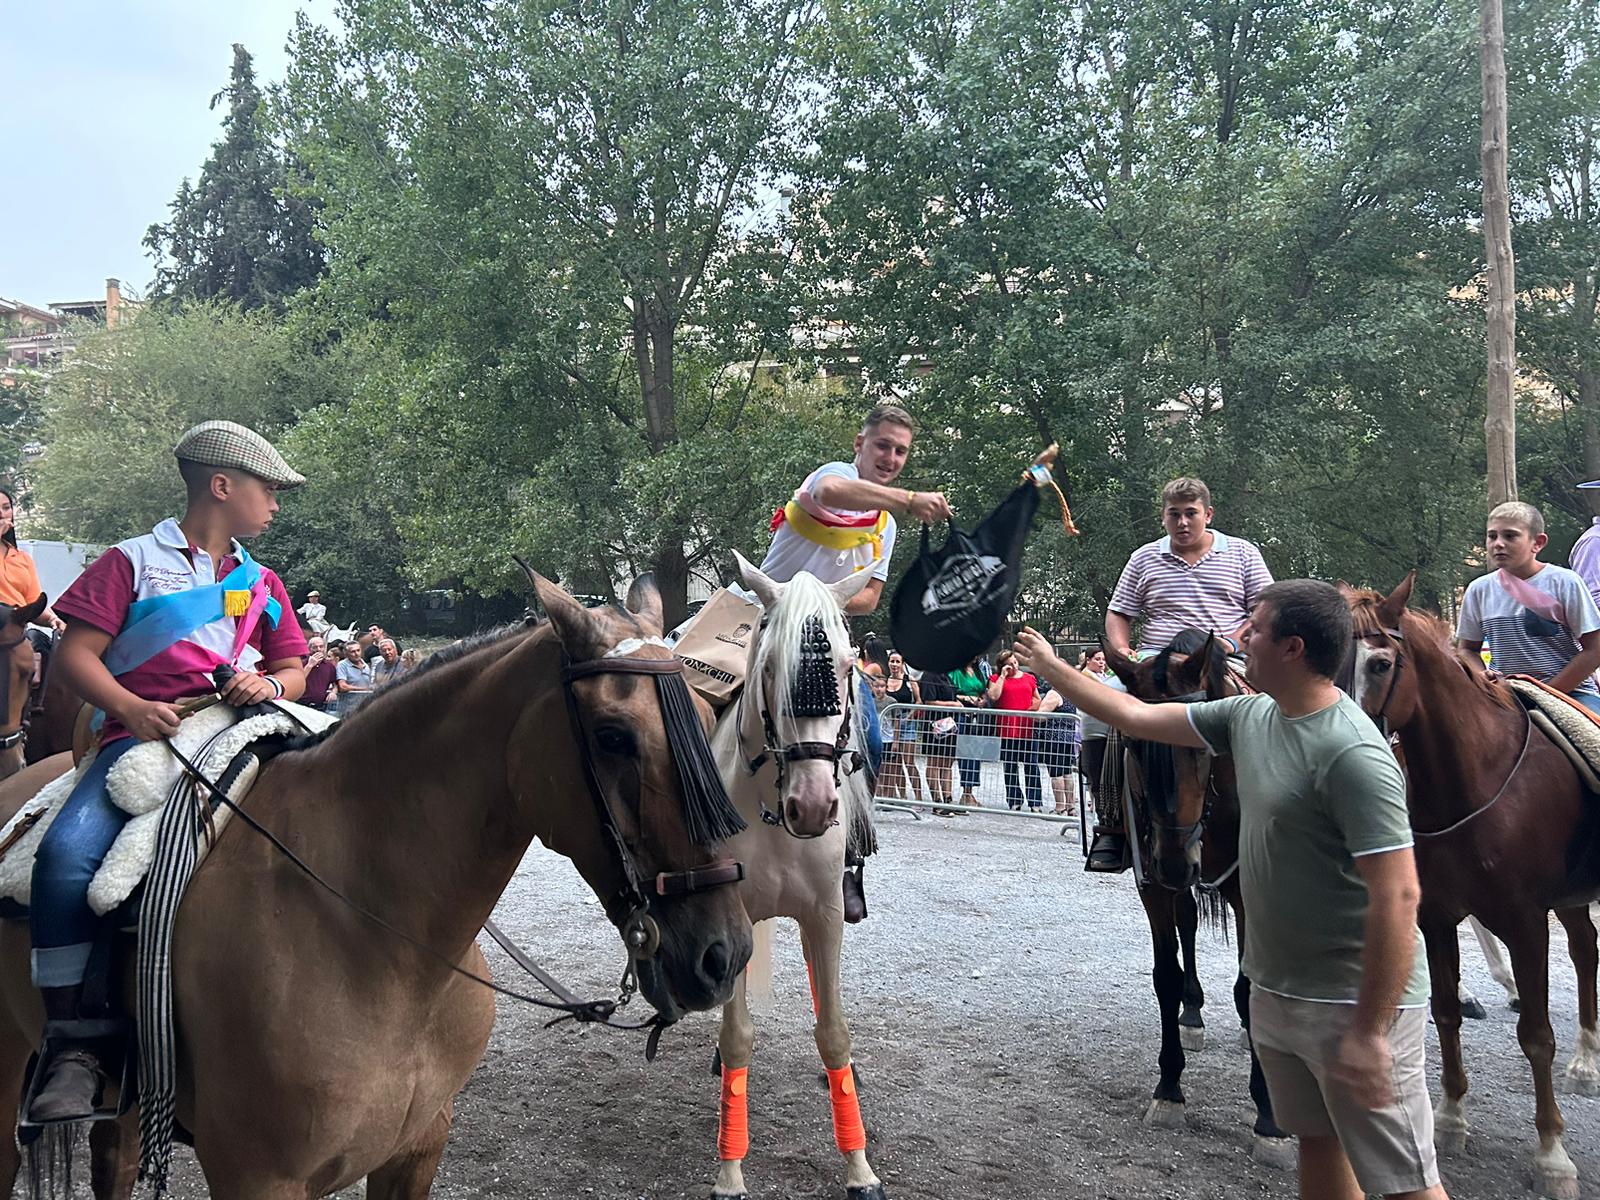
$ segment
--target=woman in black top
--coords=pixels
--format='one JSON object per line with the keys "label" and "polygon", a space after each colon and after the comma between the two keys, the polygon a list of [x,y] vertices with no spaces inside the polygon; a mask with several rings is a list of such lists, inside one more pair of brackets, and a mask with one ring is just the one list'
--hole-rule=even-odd
{"label": "woman in black top", "polygon": [[[915,712],[908,710],[893,714],[884,725],[886,749],[879,785],[885,785],[884,794],[923,801],[922,781],[918,774],[915,759],[918,722]],[[884,705],[914,705],[921,702],[917,683],[906,674],[903,657],[892,650],[888,656],[888,668],[884,683]]]}

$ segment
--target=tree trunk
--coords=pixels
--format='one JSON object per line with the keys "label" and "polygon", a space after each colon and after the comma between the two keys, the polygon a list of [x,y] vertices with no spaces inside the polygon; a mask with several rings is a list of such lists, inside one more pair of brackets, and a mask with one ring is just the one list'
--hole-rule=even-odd
{"label": "tree trunk", "polygon": [[[1587,366],[1580,366],[1577,373],[1579,408],[1582,420],[1583,455],[1585,480],[1600,480],[1600,376]],[[1583,489],[1580,493],[1586,502],[1591,516],[1600,516],[1600,489]]]}
{"label": "tree trunk", "polygon": [[1501,0],[1480,0],[1480,59],[1482,80],[1481,157],[1483,176],[1483,219],[1487,274],[1487,345],[1486,431],[1488,505],[1492,507],[1517,498],[1514,383],[1515,367],[1515,279],[1508,198],[1506,74]]}

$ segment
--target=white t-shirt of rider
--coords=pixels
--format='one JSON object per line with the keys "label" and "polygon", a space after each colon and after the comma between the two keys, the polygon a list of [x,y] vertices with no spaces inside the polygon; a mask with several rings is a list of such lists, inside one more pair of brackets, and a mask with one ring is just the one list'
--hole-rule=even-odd
{"label": "white t-shirt of rider", "polygon": [[[873,563],[873,548],[870,542],[844,552],[817,545],[796,532],[785,522],[777,530],[761,567],[762,572],[778,582],[786,582],[802,571],[808,571],[823,583],[837,583]],[[856,481],[861,477],[854,463],[832,462],[819,467],[803,482],[802,489],[814,497],[818,481],[831,476]],[[887,581],[890,559],[896,535],[896,523],[892,513],[888,518],[883,532],[881,557],[872,569],[872,578]],[[866,511],[830,510],[843,518],[858,519],[868,515]]]}

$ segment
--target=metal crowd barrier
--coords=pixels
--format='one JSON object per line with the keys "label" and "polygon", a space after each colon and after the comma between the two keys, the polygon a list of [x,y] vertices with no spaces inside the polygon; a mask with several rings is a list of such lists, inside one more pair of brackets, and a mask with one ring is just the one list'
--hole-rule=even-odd
{"label": "metal crowd barrier", "polygon": [[[877,810],[906,811],[915,816],[941,811],[1036,820],[1081,828],[1087,796],[1077,773],[1082,723],[1076,711],[1035,712],[926,705],[891,704],[879,710],[885,749],[874,799]],[[948,771],[950,805],[934,793],[932,780],[943,782]],[[953,717],[955,728],[947,733],[934,732],[936,724]],[[1058,803],[1075,812],[1057,814]]]}

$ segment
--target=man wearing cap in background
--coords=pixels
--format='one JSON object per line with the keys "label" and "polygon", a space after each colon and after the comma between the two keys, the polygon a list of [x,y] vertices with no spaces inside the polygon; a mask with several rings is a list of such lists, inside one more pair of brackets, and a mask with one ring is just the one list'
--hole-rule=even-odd
{"label": "man wearing cap in background", "polygon": [[[261,435],[229,421],[207,421],[185,432],[174,450],[187,493],[186,513],[108,550],[91,564],[55,605],[67,623],[58,665],[75,691],[107,715],[99,748],[38,848],[33,873],[30,919],[33,981],[41,990],[49,1023],[78,1020],[86,966],[102,920],[88,907],[86,888],[128,817],[104,793],[109,768],[138,742],[170,737],[179,730],[178,700],[214,692],[213,670],[226,663],[236,670],[221,694],[234,707],[302,695],[307,644],[291,611],[292,602],[277,575],[256,563],[237,540],[263,534],[279,507],[277,493],[305,482]],[[58,1048],[28,1115],[37,1122],[89,1117],[104,1080],[92,1044],[55,1036]]]}
{"label": "man wearing cap in background", "polygon": [[325,634],[330,627],[327,617],[327,608],[321,602],[320,591],[313,589],[307,593],[307,601],[297,610],[312,633],[320,635]]}

